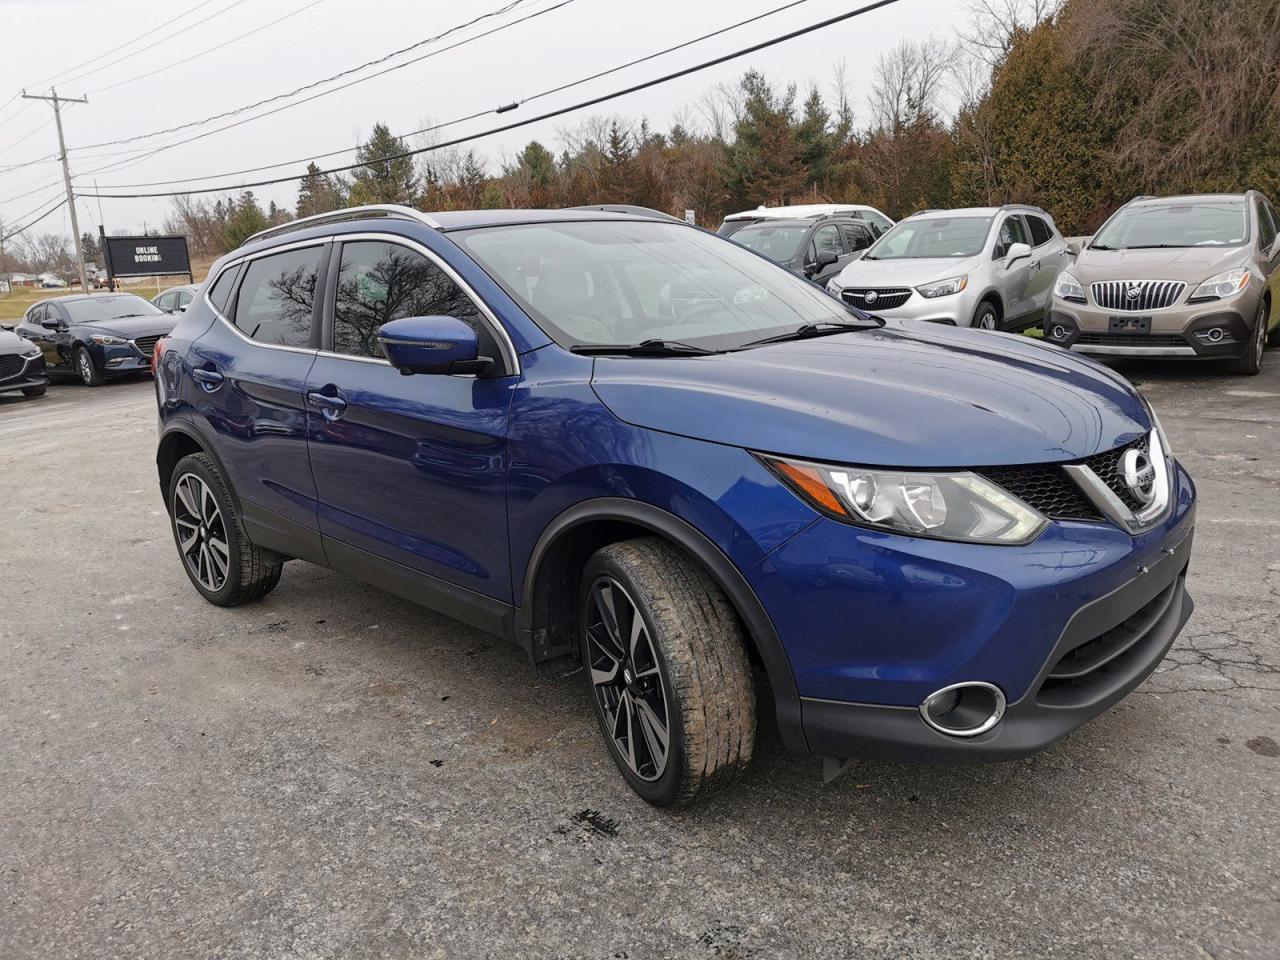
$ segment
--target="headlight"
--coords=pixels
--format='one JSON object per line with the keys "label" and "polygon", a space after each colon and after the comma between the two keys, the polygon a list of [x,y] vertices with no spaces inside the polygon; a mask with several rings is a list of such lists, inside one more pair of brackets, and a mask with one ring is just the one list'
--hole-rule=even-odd
{"label": "headlight", "polygon": [[102,345],[122,345],[128,342],[126,339],[120,337],[108,335],[99,335],[90,335],[89,339],[95,343]]}
{"label": "headlight", "polygon": [[842,521],[908,535],[969,542],[1008,545],[1026,544],[1042,533],[1049,520],[1013,496],[978,475],[968,472],[936,473],[865,469],[762,456],[762,460],[797,494],[820,511]]}
{"label": "headlight", "polygon": [[1082,284],[1071,274],[1065,271],[1060,273],[1054,287],[1055,296],[1068,301],[1083,303],[1087,302],[1085,291]]}
{"label": "headlight", "polygon": [[34,344],[29,344],[27,349],[22,352],[21,356],[28,358],[39,356],[41,352],[40,348]]}
{"label": "headlight", "polygon": [[965,289],[967,285],[967,275],[960,276],[946,279],[929,284],[922,285],[915,288],[923,297],[930,299],[957,294]]}
{"label": "headlight", "polygon": [[843,288],[841,287],[836,278],[832,278],[826,285],[826,291],[833,296],[839,297]]}
{"label": "headlight", "polygon": [[1215,275],[1199,285],[1191,295],[1190,300],[1195,301],[1212,300],[1226,298],[1242,291],[1248,286],[1251,274],[1248,269],[1236,269]]}

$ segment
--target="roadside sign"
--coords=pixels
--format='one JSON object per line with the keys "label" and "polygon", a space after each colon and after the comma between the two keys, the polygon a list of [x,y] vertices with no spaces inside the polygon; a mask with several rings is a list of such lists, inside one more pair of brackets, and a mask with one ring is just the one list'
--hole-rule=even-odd
{"label": "roadside sign", "polygon": [[108,276],[113,277],[191,275],[191,268],[187,238],[183,236],[110,236],[102,238]]}
{"label": "roadside sign", "polygon": [[691,209],[686,209],[684,212],[684,216],[685,222],[691,225],[696,225],[696,218],[695,211]]}

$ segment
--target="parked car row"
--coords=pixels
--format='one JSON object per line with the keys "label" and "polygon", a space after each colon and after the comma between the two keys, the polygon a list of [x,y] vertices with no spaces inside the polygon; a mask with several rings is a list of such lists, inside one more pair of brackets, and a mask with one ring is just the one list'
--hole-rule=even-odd
{"label": "parked car row", "polygon": [[1114,213],[1095,236],[1068,243],[1046,211],[1029,205],[922,211],[888,228],[868,246],[844,237],[868,213],[846,213],[838,234],[829,208],[781,208],[731,215],[720,232],[827,288],[828,292],[861,310],[888,318],[1009,331],[1039,328],[1047,341],[1076,352],[1105,356],[1228,358],[1238,373],[1257,374],[1267,345],[1280,346],[1280,218],[1266,196],[1251,190],[1245,194],[1137,198]]}

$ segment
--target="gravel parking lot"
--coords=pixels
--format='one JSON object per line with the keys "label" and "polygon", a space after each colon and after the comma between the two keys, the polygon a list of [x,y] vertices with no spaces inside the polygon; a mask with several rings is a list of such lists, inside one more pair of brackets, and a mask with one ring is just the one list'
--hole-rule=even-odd
{"label": "gravel parking lot", "polygon": [[266,601],[230,611],[203,604],[187,582],[173,547],[154,474],[154,397],[149,380],[92,389],[56,385],[40,401],[0,398],[0,899],[0,957],[697,957],[1276,957],[1280,920],[1280,350],[1257,378],[1229,377],[1208,366],[1131,364],[1122,368],[1153,401],[1202,498],[1190,586],[1198,609],[1162,669],[1130,698],[1049,751],[1023,762],[980,768],[934,768],[866,762],[824,787],[818,760],[785,754],[766,719],[748,780],[713,804],[673,814],[647,808],[613,771],[578,680],[539,683],[516,648],[328,571],[293,563]]}

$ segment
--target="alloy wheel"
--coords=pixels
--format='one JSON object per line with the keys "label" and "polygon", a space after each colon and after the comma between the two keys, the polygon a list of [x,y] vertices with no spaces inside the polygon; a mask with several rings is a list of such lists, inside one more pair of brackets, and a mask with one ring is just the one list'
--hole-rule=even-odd
{"label": "alloy wheel", "polygon": [[632,772],[643,780],[652,781],[659,779],[666,768],[670,747],[670,702],[651,637],[642,615],[622,585],[610,577],[600,577],[591,586],[586,617],[588,664],[594,694],[604,716],[607,730],[616,748]]}
{"label": "alloy wheel", "polygon": [[179,548],[193,577],[208,590],[217,593],[226,582],[230,561],[227,533],[219,507],[212,491],[206,482],[193,473],[186,473],[176,482],[174,495],[173,514],[178,536]]}
{"label": "alloy wheel", "polygon": [[1265,302],[1259,307],[1259,314],[1255,326],[1255,335],[1253,348],[1257,359],[1257,365],[1261,366],[1266,347],[1268,312],[1268,308]]}
{"label": "alloy wheel", "polygon": [[93,377],[92,362],[87,352],[81,350],[78,355],[79,371],[83,382],[87,385],[91,384]]}

